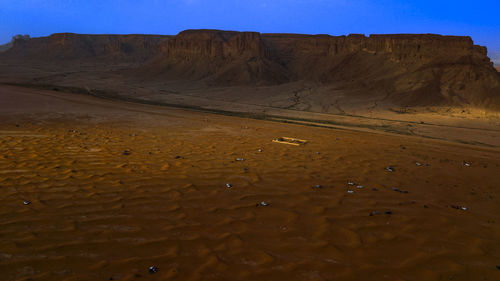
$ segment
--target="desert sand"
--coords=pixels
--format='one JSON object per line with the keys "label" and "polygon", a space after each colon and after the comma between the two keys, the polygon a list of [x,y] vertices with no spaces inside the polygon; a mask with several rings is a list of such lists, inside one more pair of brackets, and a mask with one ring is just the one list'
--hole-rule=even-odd
{"label": "desert sand", "polygon": [[[500,169],[500,146],[498,125],[461,118],[468,126],[421,126],[430,133],[410,134],[349,125],[357,120],[339,126],[319,127],[315,124],[289,124],[290,120],[259,120],[170,107],[130,103],[62,92],[2,85],[0,89],[0,262],[1,280],[500,280],[500,197],[498,173]],[[307,144],[299,146],[274,143],[273,139],[283,136],[309,140]],[[456,135],[481,135],[479,142],[457,141]],[[159,268],[155,274],[147,272],[150,265]],[[443,118],[440,124],[455,123]],[[437,122],[435,116],[426,117]]]}

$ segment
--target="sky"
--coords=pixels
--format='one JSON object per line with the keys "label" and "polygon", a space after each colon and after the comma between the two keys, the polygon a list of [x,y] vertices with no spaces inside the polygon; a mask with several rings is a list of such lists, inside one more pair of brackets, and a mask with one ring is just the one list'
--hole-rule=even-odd
{"label": "sky", "polygon": [[246,31],[255,31],[265,33],[295,33],[345,35],[352,33],[371,34],[396,33],[433,33],[449,35],[470,35],[477,44],[487,46],[491,53],[500,51],[500,0],[465,1],[455,0],[410,0],[406,1],[388,0],[235,0],[43,0],[0,0],[0,44],[8,42],[15,34],[28,34],[33,37],[46,36],[53,33],[64,32],[95,34],[128,34],[132,33],[172,35],[186,29],[216,29]]}

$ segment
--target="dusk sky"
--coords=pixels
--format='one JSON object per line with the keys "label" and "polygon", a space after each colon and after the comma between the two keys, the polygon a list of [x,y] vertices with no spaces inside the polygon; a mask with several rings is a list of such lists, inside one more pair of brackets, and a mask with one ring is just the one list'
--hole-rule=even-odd
{"label": "dusk sky", "polygon": [[244,31],[341,35],[352,33],[362,33],[367,35],[377,33],[433,33],[451,35],[470,35],[477,44],[485,45],[492,51],[500,51],[500,22],[499,18],[500,0],[467,1],[435,0],[412,0],[408,1],[386,0],[373,1],[363,0],[249,0],[107,0],[0,0],[0,43],[7,43],[14,34],[28,34],[35,37],[61,32],[88,33],[115,33],[176,34],[181,30],[205,28]]}

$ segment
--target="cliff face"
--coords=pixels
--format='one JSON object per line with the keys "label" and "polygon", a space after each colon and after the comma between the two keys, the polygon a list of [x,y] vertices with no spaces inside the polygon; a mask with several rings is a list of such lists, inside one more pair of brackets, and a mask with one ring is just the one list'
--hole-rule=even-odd
{"label": "cliff face", "polygon": [[283,34],[267,34],[211,30],[186,30],[175,36],[129,35],[94,35],[56,34],[46,37],[14,41],[14,47],[0,55],[0,59],[65,61],[74,60],[139,62],[142,66],[136,73],[146,79],[174,80],[181,79],[205,81],[208,85],[274,85],[299,81],[310,81],[319,86],[330,85],[337,90],[345,90],[353,95],[377,96],[402,106],[458,104],[468,104],[484,107],[500,109],[500,74],[493,68],[485,47],[475,45],[470,37],[444,36],[428,34],[414,35],[372,35],[368,37],[357,34],[346,36]]}
{"label": "cliff face", "polygon": [[164,45],[162,51],[164,55],[174,58],[188,60],[196,58],[225,59],[235,59],[243,57],[256,57],[265,56],[266,47],[262,43],[260,34],[255,32],[232,32],[212,30],[188,30],[180,33]]}
{"label": "cliff face", "polygon": [[260,34],[255,32],[234,32],[211,30],[189,30],[180,33],[171,40],[162,42],[161,51],[149,66],[165,76],[192,79],[205,79],[211,84],[237,85],[242,84],[276,84],[288,81],[283,68],[269,57],[269,48],[264,43]]}
{"label": "cliff face", "polygon": [[436,103],[450,104],[471,104],[483,107],[491,107],[500,108],[500,76],[493,70],[493,65],[487,55],[487,48],[475,45],[470,37],[463,37],[428,35],[391,35],[387,36],[381,35],[370,36],[371,45],[366,48],[385,54],[396,62],[397,74],[392,81],[388,80],[394,93],[390,96],[396,100],[400,99],[402,103],[424,105]]}
{"label": "cliff face", "polygon": [[0,52],[4,52],[13,47],[15,41],[20,40],[29,40],[30,38],[30,36],[28,35],[16,35],[14,36],[13,36],[11,41],[5,44],[1,45],[0,46]]}
{"label": "cliff face", "polygon": [[500,108],[500,77],[493,67],[485,47],[474,45],[471,37],[444,36],[427,34],[417,35],[372,35],[368,37],[361,35],[353,35],[336,37],[324,35],[312,36],[296,35],[264,34],[265,40],[288,71],[291,79],[305,79],[338,85],[342,89],[347,89],[357,93],[368,92],[376,94],[403,106],[450,104],[471,104],[483,107]]}
{"label": "cliff face", "polygon": [[171,36],[143,35],[87,35],[67,33],[60,33],[46,37],[34,38],[27,40],[14,40],[13,47],[3,55],[7,58],[14,58],[27,61],[36,60],[50,60],[54,61],[69,60],[93,60],[97,59],[104,60],[115,60],[120,59],[124,61],[143,61],[157,54],[159,50],[160,42],[167,40]]}

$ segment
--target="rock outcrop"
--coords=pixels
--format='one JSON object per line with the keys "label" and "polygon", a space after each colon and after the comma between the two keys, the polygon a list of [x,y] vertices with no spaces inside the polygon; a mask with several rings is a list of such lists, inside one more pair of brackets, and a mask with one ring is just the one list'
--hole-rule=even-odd
{"label": "rock outcrop", "polygon": [[286,70],[269,56],[270,49],[263,41],[261,34],[254,32],[236,32],[212,30],[188,30],[180,33],[170,40],[162,42],[161,52],[150,65],[154,69],[156,69],[167,77],[175,78],[200,79],[207,79],[210,84],[236,85],[241,84],[277,84],[287,82]]}
{"label": "rock outcrop", "polygon": [[174,80],[200,80],[211,86],[244,85],[275,85],[306,80],[320,86],[329,85],[337,90],[344,90],[351,95],[377,96],[380,100],[389,101],[400,106],[469,105],[500,110],[500,76],[488,57],[486,48],[475,45],[470,37],[448,36],[428,34],[365,35],[355,34],[344,36],[285,34],[262,34],[254,32],[241,32],[210,30],[186,30],[174,36],[140,35],[93,35],[59,34],[27,40],[15,40],[11,49],[0,54],[0,58],[21,61],[37,60],[64,61],[137,62],[140,66],[135,71],[145,79]]}
{"label": "rock outcrop", "polygon": [[163,40],[167,40],[172,36],[146,35],[90,35],[67,33],[59,33],[45,37],[33,38],[29,40],[18,39],[13,41],[13,47],[5,53],[3,57],[7,59],[12,58],[23,61],[34,61],[45,60],[56,61],[89,60],[121,60],[125,62],[134,61],[142,62],[156,55],[159,51],[160,44]]}
{"label": "rock outcrop", "polygon": [[4,52],[13,47],[15,41],[21,40],[23,40],[21,41],[30,40],[30,36],[28,35],[17,35],[13,36],[11,41],[5,44],[1,45],[0,46],[0,52]]}

